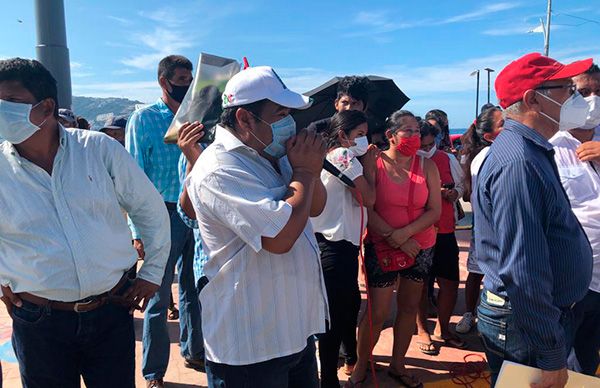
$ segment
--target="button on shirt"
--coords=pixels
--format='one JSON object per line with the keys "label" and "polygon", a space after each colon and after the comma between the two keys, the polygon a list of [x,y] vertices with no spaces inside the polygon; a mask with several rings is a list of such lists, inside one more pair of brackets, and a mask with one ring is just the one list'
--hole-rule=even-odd
{"label": "button on shirt", "polygon": [[60,144],[54,162],[52,175],[19,155],[15,147],[6,141],[0,144],[0,240],[0,283],[11,287],[13,292],[27,292],[52,300],[70,302],[106,292],[115,286],[124,273],[136,263],[137,253],[132,247],[127,224],[121,212],[121,207],[126,210],[138,226],[146,244],[146,257],[138,277],[156,284],[161,283],[170,247],[170,229],[167,212],[159,194],[128,153],[118,142],[101,133],[59,127]]}
{"label": "button on shirt", "polygon": [[319,250],[310,221],[289,252],[281,255],[268,252],[262,248],[261,237],[274,237],[286,226],[293,208],[284,201],[292,175],[292,169],[286,157],[279,160],[280,173],[253,149],[246,146],[225,128],[217,126],[215,142],[202,153],[187,180],[188,191],[198,218],[203,245],[209,259],[203,269],[209,281],[200,294],[202,309],[202,324],[207,360],[232,365],[247,365],[297,353],[305,348],[307,338],[314,334],[324,332],[328,308],[319,255]]}
{"label": "button on shirt", "polygon": [[[177,166],[181,152],[177,144],[164,144],[164,136],[174,117],[173,113],[160,97],[155,103],[141,108],[133,112],[127,122],[125,141],[125,147],[149,178],[166,202],[177,202],[180,190]],[[140,238],[136,227],[130,224],[134,238]]]}
{"label": "button on shirt", "polygon": [[[554,145],[555,159],[558,169],[561,182],[569,198],[572,209],[584,229],[592,247],[594,260],[592,280],[590,286],[591,291],[600,292],[600,171],[600,164],[593,162],[583,162],[577,157],[576,150],[582,144],[568,132],[560,131],[549,141]],[[595,131],[592,141],[600,141],[600,126]]]}
{"label": "button on shirt", "polygon": [[515,319],[526,342],[537,354],[537,366],[545,370],[555,370],[566,366],[566,356],[564,332],[560,324],[561,309],[568,308],[584,297],[587,292],[592,272],[592,252],[588,241],[577,219],[571,210],[571,206],[559,180],[551,144],[537,132],[522,124],[510,119],[505,122],[504,130],[493,143],[477,179],[475,208],[476,250],[480,266],[485,276],[484,280],[485,288],[494,293],[509,298]]}

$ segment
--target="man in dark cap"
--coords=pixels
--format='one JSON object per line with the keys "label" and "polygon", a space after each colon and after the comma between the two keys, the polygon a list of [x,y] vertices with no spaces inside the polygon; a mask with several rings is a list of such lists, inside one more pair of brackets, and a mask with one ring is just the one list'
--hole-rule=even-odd
{"label": "man in dark cap", "polygon": [[125,129],[127,122],[127,118],[123,116],[117,117],[113,116],[107,120],[104,125],[99,131],[104,133],[113,138],[123,145],[125,144]]}

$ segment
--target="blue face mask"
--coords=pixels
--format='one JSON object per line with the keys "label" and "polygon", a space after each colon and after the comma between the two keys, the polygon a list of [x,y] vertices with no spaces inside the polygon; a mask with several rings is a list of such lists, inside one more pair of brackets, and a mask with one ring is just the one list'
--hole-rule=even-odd
{"label": "blue face mask", "polygon": [[292,136],[296,135],[296,124],[292,116],[288,115],[280,120],[270,124],[253,114],[254,117],[271,127],[272,133],[272,141],[268,146],[251,132],[252,136],[262,144],[265,145],[264,152],[273,157],[279,159],[285,155],[287,151],[285,144]]}

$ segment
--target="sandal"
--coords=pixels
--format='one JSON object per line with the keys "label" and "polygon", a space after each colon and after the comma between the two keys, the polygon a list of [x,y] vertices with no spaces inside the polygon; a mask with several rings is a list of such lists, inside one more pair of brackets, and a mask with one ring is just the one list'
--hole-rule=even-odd
{"label": "sandal", "polygon": [[423,388],[423,383],[417,380],[412,376],[407,374],[401,373],[396,372],[388,369],[388,375],[397,382],[403,386],[409,388]]}
{"label": "sandal", "polygon": [[347,382],[344,384],[343,388],[360,388],[362,385],[366,380],[368,376],[368,374],[366,374],[364,378],[359,381],[354,382],[351,378],[348,378]]}
{"label": "sandal", "polygon": [[418,341],[417,342],[418,348],[421,353],[428,355],[438,355],[439,353],[438,349],[435,346],[432,342]]}
{"label": "sandal", "polygon": [[453,336],[448,338],[444,338],[440,336],[434,335],[432,335],[431,338],[436,341],[442,342],[443,343],[447,346],[453,347],[459,349],[464,349],[467,347],[466,343],[459,338],[455,336]]}

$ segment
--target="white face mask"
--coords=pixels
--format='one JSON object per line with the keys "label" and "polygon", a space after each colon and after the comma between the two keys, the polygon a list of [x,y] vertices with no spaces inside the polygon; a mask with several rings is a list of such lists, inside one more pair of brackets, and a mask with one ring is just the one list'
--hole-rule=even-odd
{"label": "white face mask", "polygon": [[362,136],[354,139],[355,145],[348,147],[349,150],[352,151],[355,156],[360,156],[365,155],[367,151],[369,146],[368,140],[366,136]]}
{"label": "white face mask", "polygon": [[593,129],[600,125],[600,96],[589,96],[584,98],[589,106],[589,110],[586,123],[580,127],[583,129]]}
{"label": "white face mask", "polygon": [[44,124],[45,120],[39,126],[32,123],[29,118],[32,109],[40,104],[41,102],[35,105],[23,103],[17,103],[0,99],[0,138],[4,139],[13,144],[20,144],[29,138],[40,129],[40,126]]}
{"label": "white face mask", "polygon": [[417,155],[430,159],[434,155],[437,150],[437,149],[434,145],[429,151],[419,150],[417,151]]}
{"label": "white face mask", "polygon": [[555,123],[559,125],[559,131],[567,131],[573,129],[582,127],[586,122],[589,110],[589,106],[585,99],[577,91],[562,104],[559,103],[545,94],[537,93],[550,101],[560,106],[561,106],[560,114],[560,118],[558,122],[543,112],[540,112],[540,114]]}

